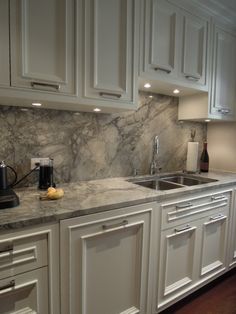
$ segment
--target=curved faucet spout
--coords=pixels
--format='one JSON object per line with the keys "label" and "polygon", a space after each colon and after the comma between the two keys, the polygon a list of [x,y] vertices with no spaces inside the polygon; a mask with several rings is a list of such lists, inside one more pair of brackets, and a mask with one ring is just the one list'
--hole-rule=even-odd
{"label": "curved faucet spout", "polygon": [[153,149],[152,159],[150,167],[150,174],[153,175],[159,173],[159,172],[161,169],[158,164],[157,157],[159,153],[159,137],[157,134],[154,138]]}

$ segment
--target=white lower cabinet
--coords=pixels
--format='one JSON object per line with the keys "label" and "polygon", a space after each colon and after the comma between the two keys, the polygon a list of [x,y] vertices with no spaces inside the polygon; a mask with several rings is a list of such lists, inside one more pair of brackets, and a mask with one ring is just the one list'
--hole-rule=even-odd
{"label": "white lower cabinet", "polygon": [[151,203],[82,217],[69,219],[62,221],[60,226],[61,236],[61,314],[145,314],[150,313],[148,307],[150,307],[148,286],[150,245],[152,213],[157,203]]}
{"label": "white lower cabinet", "polygon": [[57,224],[43,226],[3,232],[0,235],[0,314],[60,314],[59,299],[59,228]]}
{"label": "white lower cabinet", "polygon": [[162,226],[159,257],[159,266],[156,273],[157,278],[158,292],[156,311],[161,310],[174,303],[197,288],[197,287],[219,275],[227,269],[227,258],[228,220],[232,190],[227,190],[202,195],[198,194],[187,199],[176,199],[168,203],[162,204]]}
{"label": "white lower cabinet", "polygon": [[234,186],[234,190],[232,202],[232,209],[230,217],[229,237],[228,256],[228,264],[230,269],[236,266],[236,190]]}
{"label": "white lower cabinet", "polygon": [[36,270],[24,273],[16,276],[1,280],[0,283],[0,314],[39,314],[46,314],[50,313],[49,311],[48,288],[48,270],[47,266]]}

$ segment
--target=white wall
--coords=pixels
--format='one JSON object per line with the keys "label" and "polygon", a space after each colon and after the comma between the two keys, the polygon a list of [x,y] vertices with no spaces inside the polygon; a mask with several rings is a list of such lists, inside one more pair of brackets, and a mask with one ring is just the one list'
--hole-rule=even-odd
{"label": "white wall", "polygon": [[228,123],[208,123],[208,130],[207,134],[208,142],[209,163],[210,169],[222,170],[236,172],[236,122]]}

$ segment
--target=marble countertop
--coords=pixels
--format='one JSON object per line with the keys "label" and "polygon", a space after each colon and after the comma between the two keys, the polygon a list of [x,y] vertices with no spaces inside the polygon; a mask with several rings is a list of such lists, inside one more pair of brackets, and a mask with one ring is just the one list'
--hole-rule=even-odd
{"label": "marble countertop", "polygon": [[[162,201],[169,198],[182,196],[197,192],[204,191],[236,184],[236,174],[219,172],[211,172],[201,176],[219,180],[217,182],[207,183],[206,184],[164,191],[158,191],[143,187],[127,181],[129,178],[109,178],[100,180],[82,181],[76,183],[64,184],[59,186],[64,189],[65,193],[64,198],[57,200],[39,200],[40,194],[45,193],[33,187],[29,188],[14,189],[20,199],[20,205],[14,208],[0,210],[0,230],[20,228],[26,226],[58,221],[63,219],[95,213],[103,211],[155,201]],[[139,178],[146,178],[144,176]]]}

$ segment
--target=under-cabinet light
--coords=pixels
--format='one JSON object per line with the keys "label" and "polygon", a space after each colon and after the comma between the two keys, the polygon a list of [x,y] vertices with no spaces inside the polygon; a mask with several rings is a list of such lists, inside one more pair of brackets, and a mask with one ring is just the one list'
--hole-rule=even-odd
{"label": "under-cabinet light", "polygon": [[42,105],[41,103],[32,103],[32,106],[39,107],[43,106]]}
{"label": "under-cabinet light", "polygon": [[94,108],[93,111],[96,112],[100,112],[102,110],[99,108]]}
{"label": "under-cabinet light", "polygon": [[174,92],[172,93],[176,94],[180,93],[180,90],[176,89],[172,91]]}
{"label": "under-cabinet light", "polygon": [[149,83],[147,83],[145,84],[144,85],[145,88],[150,88],[151,86],[151,84]]}

